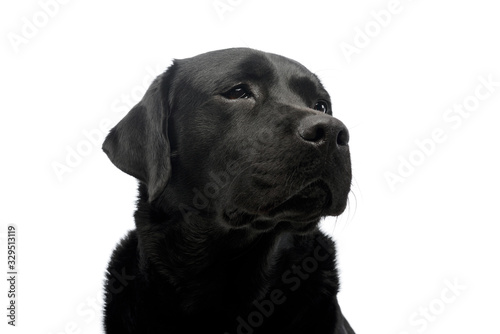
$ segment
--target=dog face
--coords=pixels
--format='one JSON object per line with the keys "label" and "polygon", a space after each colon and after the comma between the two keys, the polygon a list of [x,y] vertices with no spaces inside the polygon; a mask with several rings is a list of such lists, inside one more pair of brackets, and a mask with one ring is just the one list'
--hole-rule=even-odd
{"label": "dog face", "polygon": [[102,147],[116,166],[140,180],[147,188],[150,203],[167,212],[181,212],[185,218],[199,215],[230,228],[248,228],[259,232],[277,228],[305,232],[314,228],[322,216],[339,215],[345,208],[350,187],[351,175],[347,128],[337,119],[333,117],[330,97],[315,75],[297,62],[277,55],[243,48],[209,52],[192,58],[175,61],[169,69],[155,80],[143,98],[110,133]]}

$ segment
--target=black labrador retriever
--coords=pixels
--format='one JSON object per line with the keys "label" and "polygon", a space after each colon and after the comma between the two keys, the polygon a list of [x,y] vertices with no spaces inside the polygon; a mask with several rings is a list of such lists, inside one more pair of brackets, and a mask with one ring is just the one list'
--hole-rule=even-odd
{"label": "black labrador retriever", "polygon": [[115,249],[108,268],[105,296],[104,326],[107,333],[201,333],[228,334],[273,333],[299,334],[354,333],[341,311],[336,298],[339,284],[335,261],[334,242],[319,230],[318,223],[323,216],[339,216],[345,209],[351,181],[348,129],[332,115],[330,97],[316,76],[299,63],[281,56],[245,48],[235,48],[210,52],[187,59],[177,60],[152,83],[142,100],[111,130],[103,144],[103,150],[118,168],[139,180],[139,193],[135,215],[136,229],[130,232]]}

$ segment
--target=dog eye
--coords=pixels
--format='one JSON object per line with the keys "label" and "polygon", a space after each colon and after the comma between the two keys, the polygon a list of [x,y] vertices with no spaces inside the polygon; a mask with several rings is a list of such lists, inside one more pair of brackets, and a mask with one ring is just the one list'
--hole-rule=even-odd
{"label": "dog eye", "polygon": [[236,86],[225,92],[221,94],[224,97],[228,99],[245,99],[249,98],[253,96],[251,92],[247,86],[242,84]]}
{"label": "dog eye", "polygon": [[328,106],[326,102],[324,101],[319,101],[315,104],[314,109],[320,111],[324,113],[327,113],[328,111]]}

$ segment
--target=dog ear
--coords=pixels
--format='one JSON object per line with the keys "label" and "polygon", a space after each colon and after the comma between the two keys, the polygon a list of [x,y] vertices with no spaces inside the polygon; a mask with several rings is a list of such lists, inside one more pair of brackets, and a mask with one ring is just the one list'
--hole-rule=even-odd
{"label": "dog ear", "polygon": [[111,129],[104,142],[102,148],[114,165],[124,172],[138,179],[147,186],[150,203],[159,196],[164,189],[171,175],[170,146],[167,132],[168,126],[168,119],[170,111],[168,99],[169,80],[173,73],[172,66],[166,72],[156,78],[150,86],[141,101],[131,109],[128,113],[115,127]]}

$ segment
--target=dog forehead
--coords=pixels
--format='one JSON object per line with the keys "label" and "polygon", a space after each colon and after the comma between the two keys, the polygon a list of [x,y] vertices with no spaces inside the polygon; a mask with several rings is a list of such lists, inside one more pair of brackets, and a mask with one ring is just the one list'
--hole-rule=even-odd
{"label": "dog forehead", "polygon": [[189,58],[176,60],[178,67],[177,73],[182,81],[190,81],[190,85],[201,89],[209,87],[218,88],[248,81],[257,82],[265,82],[269,84],[277,83],[279,81],[295,82],[299,81],[315,87],[321,86],[318,79],[309,70],[299,63],[291,59],[278,55],[247,48],[234,48],[228,49],[212,51]]}

